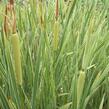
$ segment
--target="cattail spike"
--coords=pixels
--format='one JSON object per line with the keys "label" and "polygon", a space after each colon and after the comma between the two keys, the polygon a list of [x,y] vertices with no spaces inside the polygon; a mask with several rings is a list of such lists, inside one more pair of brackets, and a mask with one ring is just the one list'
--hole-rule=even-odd
{"label": "cattail spike", "polygon": [[13,34],[11,38],[12,44],[12,48],[13,54],[14,58],[13,56],[15,67],[15,75],[17,83],[17,84],[22,85],[22,74],[21,63],[21,59],[20,54],[21,56],[20,51],[20,46],[18,34],[16,33],[17,34]]}
{"label": "cattail spike", "polygon": [[58,0],[56,0],[56,10],[55,15],[57,21],[59,14],[59,7]]}

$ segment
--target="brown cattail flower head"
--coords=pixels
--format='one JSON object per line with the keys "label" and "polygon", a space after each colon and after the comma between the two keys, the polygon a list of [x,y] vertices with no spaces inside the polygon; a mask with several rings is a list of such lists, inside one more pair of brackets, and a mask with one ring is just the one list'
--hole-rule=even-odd
{"label": "brown cattail flower head", "polygon": [[11,0],[9,1],[11,5],[14,5],[14,0]]}
{"label": "brown cattail flower head", "polygon": [[59,13],[59,5],[58,0],[56,0],[56,9],[55,13],[56,21],[58,19]]}
{"label": "brown cattail flower head", "polygon": [[16,17],[14,7],[14,1],[12,0],[10,0],[8,4],[6,6],[5,11],[4,24],[4,31],[6,36],[7,38],[7,36],[10,32],[15,33],[16,31]]}

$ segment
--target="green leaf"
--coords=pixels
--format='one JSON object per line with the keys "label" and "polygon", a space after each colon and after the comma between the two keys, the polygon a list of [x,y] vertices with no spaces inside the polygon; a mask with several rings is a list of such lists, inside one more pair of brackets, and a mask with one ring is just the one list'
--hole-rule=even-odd
{"label": "green leaf", "polygon": [[9,105],[8,100],[5,95],[1,87],[0,88],[0,98],[4,109],[10,109]]}

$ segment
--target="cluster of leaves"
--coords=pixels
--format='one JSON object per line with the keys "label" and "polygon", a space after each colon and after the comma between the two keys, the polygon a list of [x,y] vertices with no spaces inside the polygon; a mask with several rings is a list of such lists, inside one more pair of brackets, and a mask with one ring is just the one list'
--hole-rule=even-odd
{"label": "cluster of leaves", "polygon": [[[0,108],[3,109],[108,109],[109,107],[109,77],[108,79],[109,65],[109,19],[108,2],[104,2],[104,0],[73,0],[69,1],[59,0],[58,33],[58,45],[56,49],[54,49],[53,43],[55,39],[53,34],[55,30],[54,25],[56,21],[55,16],[55,4],[54,0],[47,0],[47,2],[38,0],[30,0],[23,4],[17,0],[16,1],[15,8],[16,12],[16,16],[17,28],[20,40],[21,58],[23,81],[23,85],[16,84],[14,62],[12,57],[13,53],[11,49],[11,43],[8,44],[9,52],[6,48],[4,42],[4,31],[2,30],[2,26],[0,28]],[[0,13],[3,17],[0,17],[0,26],[3,25],[3,22],[4,15],[0,8]],[[85,75],[85,78],[80,77],[82,71]],[[5,5],[5,1],[4,3],[0,4],[3,8],[2,9],[3,10]],[[78,99],[78,92],[81,95]],[[38,6],[40,1],[42,6]],[[99,2],[102,3],[99,7]]]}

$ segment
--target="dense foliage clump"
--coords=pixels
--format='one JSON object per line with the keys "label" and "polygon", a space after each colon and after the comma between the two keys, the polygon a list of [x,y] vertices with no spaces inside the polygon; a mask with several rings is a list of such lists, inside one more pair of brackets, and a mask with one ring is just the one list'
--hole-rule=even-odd
{"label": "dense foliage clump", "polygon": [[109,5],[108,0],[14,0],[1,0],[0,3],[0,109],[108,109],[109,107],[109,54]]}

